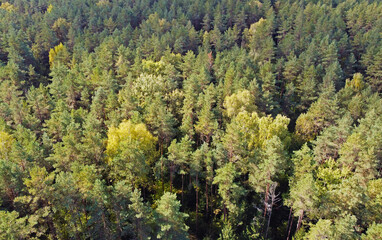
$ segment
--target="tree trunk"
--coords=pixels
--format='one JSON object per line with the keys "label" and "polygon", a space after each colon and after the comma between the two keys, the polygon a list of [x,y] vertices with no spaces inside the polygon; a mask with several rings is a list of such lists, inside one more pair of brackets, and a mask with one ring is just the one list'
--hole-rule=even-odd
{"label": "tree trunk", "polygon": [[104,230],[105,238],[108,239],[109,239],[108,229],[107,227],[106,218],[104,213],[102,210],[102,221]]}
{"label": "tree trunk", "polygon": [[298,220],[297,228],[296,229],[296,233],[298,231],[301,226],[303,216],[304,212],[303,210],[300,210],[300,214]]}
{"label": "tree trunk", "polygon": [[270,210],[268,219],[267,224],[265,235],[265,239],[267,239],[268,232],[271,218],[272,212],[272,205]]}
{"label": "tree trunk", "polygon": [[182,192],[181,190],[182,194],[182,201],[181,202],[183,208],[184,200],[184,192],[183,194],[184,188],[184,174],[182,174]]}
{"label": "tree trunk", "polygon": [[269,182],[266,187],[265,197],[264,204],[264,219],[266,216],[267,212],[267,208],[269,193]]}
{"label": "tree trunk", "polygon": [[116,231],[117,233],[118,239],[122,239],[122,234],[121,221],[120,216],[120,212],[119,209],[116,213],[117,227]]}
{"label": "tree trunk", "polygon": [[161,157],[161,169],[160,173],[161,177],[160,175],[162,182],[162,190],[164,194],[164,181],[163,166],[163,161]]}
{"label": "tree trunk", "polygon": [[224,204],[223,208],[224,216],[224,223],[226,221],[227,217],[227,209],[225,203]]}
{"label": "tree trunk", "polygon": [[208,186],[207,179],[205,185],[205,190],[206,204],[206,213],[208,216]]}
{"label": "tree trunk", "polygon": [[172,188],[173,174],[173,165],[171,162],[170,167],[170,191],[172,194]]}
{"label": "tree trunk", "polygon": [[[196,185],[196,235],[198,231],[198,206],[199,208],[198,203],[198,197],[199,199],[198,194],[198,186]],[[197,185],[198,183],[198,173],[196,176],[196,183]]]}
{"label": "tree trunk", "polygon": [[288,219],[287,232],[287,236],[286,240],[289,240],[291,229],[293,222],[293,218],[291,222],[291,219],[293,211],[293,209],[291,206],[289,215]]}

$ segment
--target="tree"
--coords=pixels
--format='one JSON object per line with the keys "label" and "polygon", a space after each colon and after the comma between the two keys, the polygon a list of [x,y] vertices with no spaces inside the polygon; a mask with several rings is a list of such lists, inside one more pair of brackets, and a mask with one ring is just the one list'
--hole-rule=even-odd
{"label": "tree", "polygon": [[373,61],[369,63],[366,72],[368,75],[368,81],[375,91],[380,92],[381,92],[382,88],[382,70],[381,66],[382,62],[382,49],[380,49],[373,58]]}
{"label": "tree", "polygon": [[24,184],[25,184],[28,195],[20,196],[15,199],[15,202],[23,204],[23,207],[28,214],[28,218],[27,219],[29,223],[35,225],[34,231],[37,237],[56,237],[56,231],[53,220],[54,212],[54,190],[53,183],[55,179],[55,173],[48,173],[45,167],[40,167],[36,166],[31,168],[29,172],[29,177],[24,179]]}
{"label": "tree", "polygon": [[329,81],[320,96],[316,102],[312,104],[307,113],[304,113],[299,116],[296,122],[296,134],[306,141],[312,140],[325,128],[333,125],[338,118],[339,108],[337,98],[335,94],[334,86],[333,82]]}
{"label": "tree", "polygon": [[59,62],[62,64],[66,64],[70,61],[69,57],[69,53],[66,47],[61,43],[60,44],[53,48],[49,51],[49,63],[52,68],[56,62],[57,63]]}
{"label": "tree", "polygon": [[[254,163],[250,164],[249,178],[249,182],[252,188],[258,193],[264,194],[264,217],[266,216],[268,209],[270,210],[268,224],[265,232],[268,233],[269,222],[271,217],[272,211],[276,194],[275,191],[277,184],[275,177],[283,174],[283,171],[286,167],[286,154],[284,151],[283,145],[279,137],[275,136],[270,139],[265,141],[259,159]],[[274,196],[274,198],[270,198],[270,195]],[[271,204],[269,203],[271,200]]]}
{"label": "tree", "polygon": [[152,231],[150,224],[151,225],[153,220],[152,217],[152,209],[144,203],[139,190],[135,189],[132,193],[130,198],[131,204],[130,203],[129,208],[133,213],[133,222],[134,228],[137,238],[141,240],[146,239],[151,239]]}
{"label": "tree", "polygon": [[256,112],[257,108],[256,108],[254,96],[247,90],[241,90],[243,91],[238,91],[238,92],[226,97],[224,102],[224,106],[226,109],[226,113],[228,117],[232,117],[236,116],[239,112],[246,111],[250,113],[252,112]]}
{"label": "tree", "polygon": [[366,117],[361,120],[358,126],[347,139],[341,148],[339,152],[340,155],[339,162],[343,165],[350,168],[364,182],[365,182],[378,176],[379,163],[382,150],[378,143],[380,141],[382,132],[381,125],[382,120],[379,113],[380,109],[372,108],[366,113]]}
{"label": "tree", "polygon": [[16,130],[13,135],[16,139],[12,147],[11,157],[10,160],[18,165],[22,171],[28,170],[32,165],[37,163],[42,166],[46,164],[44,160],[43,151],[37,138],[36,134],[30,130],[20,125],[16,127]]}
{"label": "tree", "polygon": [[317,138],[313,143],[315,145],[314,149],[315,155],[315,159],[317,163],[322,163],[326,160],[330,158],[337,159],[339,156],[339,151],[342,146],[346,141],[352,130],[352,125],[353,121],[349,115],[345,115],[343,118],[338,120],[338,124],[329,127],[323,130],[323,131]]}
{"label": "tree", "polygon": [[157,135],[161,153],[163,153],[163,148],[169,144],[171,140],[175,135],[176,131],[175,127],[176,121],[172,113],[167,109],[166,103],[158,94],[151,102],[146,109],[147,112],[145,116],[145,120],[155,136]]}
{"label": "tree", "polygon": [[275,119],[270,116],[259,117],[257,113],[249,113],[244,111],[239,113],[226,128],[226,132],[222,140],[224,146],[228,153],[228,159],[235,164],[238,168],[242,170],[244,174],[248,172],[248,165],[252,162],[256,163],[257,155],[260,155],[260,149],[264,149],[264,143],[275,136],[279,137],[285,148],[288,148],[290,143],[290,138],[288,130],[289,119],[278,114]]}
{"label": "tree", "polygon": [[317,100],[318,95],[317,93],[318,89],[317,86],[318,78],[318,74],[316,69],[313,64],[303,71],[301,75],[299,75],[298,79],[299,85],[298,83],[297,90],[298,94],[300,97],[299,107],[297,107],[303,111],[307,110],[314,101]]}
{"label": "tree", "polygon": [[214,113],[214,105],[216,101],[215,99],[214,92],[214,88],[213,84],[210,84],[205,90],[203,94],[199,96],[199,105],[201,105],[201,109],[198,115],[198,120],[196,123],[195,128],[196,132],[200,134],[200,137],[202,141],[209,143],[211,139],[212,136],[217,129],[218,128],[218,124]]}
{"label": "tree", "polygon": [[188,228],[184,221],[188,216],[187,214],[180,212],[180,206],[181,206],[180,202],[176,199],[176,195],[168,192],[166,192],[157,202],[157,207],[155,210],[157,222],[159,227],[157,237],[159,239],[188,239],[188,235],[187,232]]}
{"label": "tree", "polygon": [[[311,211],[315,203],[315,193],[316,195],[315,182],[314,177],[312,173],[315,167],[314,165],[313,156],[312,150],[305,143],[299,151],[295,151],[292,160],[294,167],[294,173],[289,182],[290,186],[290,194],[289,199],[286,200],[286,204],[290,206],[294,210],[295,214],[299,216],[297,227],[297,231],[300,227],[305,213]],[[288,226],[289,229],[292,228]]]}
{"label": "tree", "polygon": [[175,168],[179,167],[179,172],[182,176],[182,204],[183,202],[184,179],[184,177],[189,171],[190,166],[191,162],[192,146],[193,143],[188,136],[188,135],[184,136],[181,141],[177,143],[176,139],[171,142],[171,144],[168,149],[168,159],[170,163],[170,191],[172,191],[172,183],[175,171]]}
{"label": "tree", "polygon": [[240,197],[244,195],[245,191],[239,184],[235,182],[236,177],[239,175],[234,166],[232,162],[228,162],[222,167],[216,170],[216,175],[214,178],[213,184],[218,184],[218,192],[222,200],[222,204],[224,216],[224,221],[236,222],[239,221],[240,208],[239,203]]}
{"label": "tree", "polygon": [[246,38],[246,42],[250,50],[250,54],[259,62],[268,61],[272,60],[274,56],[274,42],[272,38],[273,24],[273,20],[274,16],[270,15],[270,18],[265,19],[261,18],[258,22],[251,24],[250,28],[243,34]]}
{"label": "tree", "polygon": [[40,120],[41,124],[42,123],[49,118],[53,105],[51,97],[48,92],[48,89],[41,84],[40,84],[39,88],[31,87],[28,92],[26,101],[30,106],[36,118]]}
{"label": "tree", "polygon": [[382,224],[380,224],[372,223],[372,224],[367,230],[366,234],[363,234],[362,236],[362,240],[374,240],[381,239],[382,229]]}
{"label": "tree", "polygon": [[331,220],[324,219],[320,219],[315,225],[312,225],[309,231],[305,237],[309,240],[318,239],[333,239],[337,240],[344,239],[353,239],[357,238],[354,228],[356,224],[356,220],[355,216],[350,215],[346,215],[336,220],[333,225]]}
{"label": "tree", "polygon": [[23,217],[19,218],[19,213],[15,211],[10,212],[6,211],[0,211],[0,237],[4,239],[15,239],[28,238],[29,234],[33,232],[33,225],[28,224],[27,221],[27,217]]}
{"label": "tree", "polygon": [[271,62],[270,61],[261,65],[259,75],[260,73],[260,78],[262,81],[261,89],[263,101],[263,108],[262,110],[268,114],[272,114],[274,115],[278,113],[280,107],[278,102],[276,80],[275,75],[274,75]]}
{"label": "tree", "polygon": [[117,127],[111,127],[108,132],[108,139],[106,148],[107,160],[108,164],[112,169],[111,174],[115,180],[126,180],[132,183],[139,184],[145,184],[147,181],[147,176],[150,169],[149,168],[154,162],[157,156],[157,152],[155,146],[157,139],[149,132],[144,124],[135,124],[130,121],[132,120],[125,120]]}

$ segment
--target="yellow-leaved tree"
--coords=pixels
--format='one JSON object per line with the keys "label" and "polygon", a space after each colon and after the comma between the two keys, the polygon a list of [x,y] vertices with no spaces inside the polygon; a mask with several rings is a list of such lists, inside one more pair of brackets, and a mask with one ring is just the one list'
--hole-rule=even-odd
{"label": "yellow-leaved tree", "polygon": [[49,50],[49,62],[51,69],[56,62],[60,62],[64,64],[68,63],[70,60],[69,52],[68,51],[66,47],[61,43],[60,44]]}
{"label": "yellow-leaved tree", "polygon": [[14,139],[11,135],[6,132],[2,131],[0,131],[0,159],[4,159],[7,160],[12,149],[12,144],[13,146]]}
{"label": "yellow-leaved tree", "polygon": [[157,138],[151,134],[143,123],[135,124],[129,120],[125,120],[117,127],[111,127],[108,132],[108,137],[106,151],[108,164],[111,168],[111,174],[115,180],[126,180],[136,185],[142,185],[147,183],[147,178],[150,167],[158,156],[158,152],[156,148]]}
{"label": "yellow-leaved tree", "polygon": [[12,12],[16,9],[14,5],[13,5],[8,2],[3,2],[0,7],[0,9],[3,9],[9,12]]}
{"label": "yellow-leaved tree", "polygon": [[254,95],[251,94],[250,91],[246,90],[240,90],[238,92],[226,97],[224,101],[224,106],[226,110],[226,113],[228,117],[233,117],[237,115],[237,114],[241,112],[246,111],[250,113],[258,111],[257,110],[257,108],[255,104],[255,100]]}

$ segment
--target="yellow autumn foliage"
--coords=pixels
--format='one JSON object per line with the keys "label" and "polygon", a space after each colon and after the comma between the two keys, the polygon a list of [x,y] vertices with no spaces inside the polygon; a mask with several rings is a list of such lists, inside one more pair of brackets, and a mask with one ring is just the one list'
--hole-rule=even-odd
{"label": "yellow autumn foliage", "polygon": [[152,159],[156,154],[156,146],[157,138],[152,135],[147,129],[144,123],[134,124],[129,120],[125,120],[117,127],[111,127],[108,132],[108,138],[107,142],[106,153],[108,157],[109,162],[117,155],[123,151],[125,147],[130,147],[138,149],[141,151],[143,151],[147,158],[147,160]]}
{"label": "yellow autumn foliage", "polygon": [[49,63],[51,67],[52,67],[55,61],[59,60],[63,62],[63,63],[67,63],[69,60],[69,53],[66,47],[61,43],[60,44],[49,50]]}
{"label": "yellow autumn foliage", "polygon": [[53,8],[52,4],[50,4],[47,9],[47,12],[50,13],[52,13],[50,12],[54,9]]}
{"label": "yellow autumn foliage", "polygon": [[11,135],[6,132],[2,131],[0,131],[0,158],[3,159],[7,159],[11,151],[14,140],[14,139]]}
{"label": "yellow autumn foliage", "polygon": [[0,8],[5,10],[9,12],[11,12],[15,10],[15,9],[14,5],[13,5],[8,2],[5,2],[1,4]]}

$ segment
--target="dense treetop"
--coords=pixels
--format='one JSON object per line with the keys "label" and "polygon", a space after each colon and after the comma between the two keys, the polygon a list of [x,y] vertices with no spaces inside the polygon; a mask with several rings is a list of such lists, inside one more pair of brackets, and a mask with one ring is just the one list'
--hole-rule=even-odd
{"label": "dense treetop", "polygon": [[179,0],[175,1],[165,0],[0,0],[0,239],[339,239],[380,239],[382,229],[382,2],[377,0]]}

